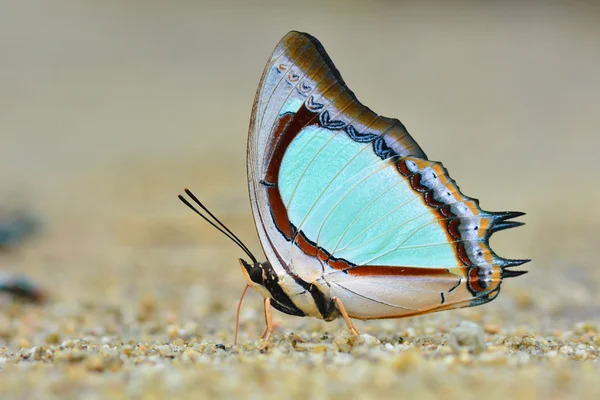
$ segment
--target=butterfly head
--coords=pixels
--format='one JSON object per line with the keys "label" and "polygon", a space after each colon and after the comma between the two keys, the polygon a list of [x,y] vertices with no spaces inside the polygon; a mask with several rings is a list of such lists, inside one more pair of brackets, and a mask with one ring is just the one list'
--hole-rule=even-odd
{"label": "butterfly head", "polygon": [[245,279],[248,285],[260,293],[264,295],[263,291],[269,292],[266,288],[267,282],[269,279],[268,266],[269,266],[268,262],[261,263],[257,262],[249,263],[242,259],[239,259],[240,265]]}
{"label": "butterfly head", "polygon": [[240,264],[245,277],[248,284],[252,286],[254,284],[262,285],[264,281],[264,272],[262,264],[257,262],[255,263],[249,263],[242,259],[239,259]]}

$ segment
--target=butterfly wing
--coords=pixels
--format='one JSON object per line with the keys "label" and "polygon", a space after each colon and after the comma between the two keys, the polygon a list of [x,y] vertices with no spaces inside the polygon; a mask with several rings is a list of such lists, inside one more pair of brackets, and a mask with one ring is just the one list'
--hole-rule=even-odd
{"label": "butterfly wing", "polygon": [[266,256],[277,272],[293,275],[316,285],[327,295],[341,298],[352,317],[363,318],[393,317],[469,305],[491,300],[497,295],[502,277],[508,274],[503,268],[523,263],[519,260],[505,260],[495,255],[488,246],[488,238],[493,231],[517,225],[507,220],[520,213],[489,213],[480,209],[477,201],[463,195],[440,163],[430,161],[399,120],[380,116],[360,103],[344,81],[317,39],[305,33],[289,32],[276,47],[264,71],[254,103],[248,142],[248,174],[250,194],[256,225]]}
{"label": "butterfly wing", "polygon": [[[283,228],[290,237],[290,231],[282,220],[278,229],[272,220],[273,206],[269,204],[269,187],[276,185],[278,177],[278,167],[288,145],[303,128],[321,119],[328,121],[331,128],[340,123],[342,119],[349,123],[348,131],[364,143],[373,142],[382,154],[396,153],[426,157],[423,152],[398,120],[379,116],[359,102],[352,91],[347,87],[338,71],[317,39],[305,33],[290,32],[282,39],[273,52],[262,76],[253,106],[249,132],[247,157],[249,188],[253,213],[261,241],[268,259],[273,260],[277,258],[271,248],[276,246],[278,256],[289,262],[289,256],[281,239],[274,235],[270,238],[268,234]],[[272,246],[263,246],[271,242]]]}

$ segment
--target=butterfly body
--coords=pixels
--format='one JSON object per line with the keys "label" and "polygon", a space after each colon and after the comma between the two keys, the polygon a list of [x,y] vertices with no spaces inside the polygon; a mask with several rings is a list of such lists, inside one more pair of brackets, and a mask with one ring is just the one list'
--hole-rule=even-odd
{"label": "butterfly body", "polygon": [[[300,316],[308,316],[330,321],[337,317],[338,313],[324,281],[320,279],[309,282],[304,280],[298,276],[285,272],[277,273],[269,262],[262,263],[257,267],[240,259],[243,272],[249,285],[264,297],[272,299],[271,305],[278,310],[289,315]],[[252,272],[253,268],[261,271],[259,275]]]}

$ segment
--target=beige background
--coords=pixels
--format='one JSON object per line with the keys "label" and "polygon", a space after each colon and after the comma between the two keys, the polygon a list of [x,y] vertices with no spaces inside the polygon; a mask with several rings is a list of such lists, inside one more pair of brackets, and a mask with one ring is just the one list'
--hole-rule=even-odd
{"label": "beige background", "polygon": [[[306,31],[320,39],[358,98],[377,112],[401,119],[431,159],[442,161],[465,194],[478,198],[485,210],[525,210],[527,226],[495,235],[493,247],[501,256],[532,259],[527,276],[505,282],[499,299],[483,308],[449,313],[450,321],[471,317],[528,327],[533,318],[540,329],[566,329],[577,320],[600,320],[600,241],[599,139],[600,81],[600,2],[437,2],[383,1],[259,2],[135,1],[0,0],[0,179],[4,205],[26,207],[41,215],[45,222],[44,233],[12,254],[0,255],[0,269],[24,272],[46,287],[55,302],[46,316],[63,315],[81,303],[118,306],[125,315],[138,308],[140,299],[154,298],[173,320],[198,322],[206,339],[230,343],[234,308],[243,282],[236,259],[243,254],[178,202],[176,195],[189,186],[259,254],[247,195],[245,157],[247,129],[255,89],[267,58],[278,40],[290,29]],[[261,321],[259,296],[248,297],[243,318],[258,325],[242,328],[242,340],[255,340]],[[332,328],[316,321],[275,314],[282,327]],[[366,329],[401,329],[412,321],[359,324]],[[27,339],[35,343],[37,331],[33,330]],[[515,313],[514,304],[526,305]]]}
{"label": "beige background", "polygon": [[[185,261],[196,265],[197,281],[218,270],[235,280],[229,285],[240,286],[235,248],[205,226],[174,197],[186,186],[192,188],[258,252],[245,187],[245,144],[250,110],[258,79],[274,45],[288,29],[306,30],[320,39],[359,98],[380,113],[400,118],[432,159],[442,160],[466,194],[480,198],[483,208],[527,211],[526,227],[496,235],[493,242],[502,256],[533,258],[529,275],[508,284],[526,286],[539,295],[552,288],[565,296],[574,289],[592,294],[594,304],[580,304],[598,317],[598,228],[600,221],[600,194],[595,177],[599,170],[598,110],[600,105],[600,9],[595,4],[573,3],[568,7],[542,6],[535,2],[512,2],[481,7],[469,2],[449,8],[441,3],[404,2],[306,3],[301,9],[276,3],[206,5],[196,2],[121,2],[31,1],[3,1],[0,17],[0,110],[0,169],[6,202],[25,202],[47,219],[47,234],[60,234],[70,250],[107,252],[115,244],[124,252],[143,241],[149,254],[167,245],[175,258],[197,246],[216,245],[228,256],[226,264],[207,251]],[[79,267],[91,276],[107,273],[93,268],[94,258],[88,253]],[[150,233],[145,228],[140,239],[136,227],[156,226]]]}

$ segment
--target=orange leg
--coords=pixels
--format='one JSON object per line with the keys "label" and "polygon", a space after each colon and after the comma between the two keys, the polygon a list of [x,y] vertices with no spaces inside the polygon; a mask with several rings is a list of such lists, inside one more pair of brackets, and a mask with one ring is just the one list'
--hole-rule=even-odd
{"label": "orange leg", "polygon": [[265,341],[259,350],[264,351],[267,347],[273,331],[273,329],[271,311],[271,299],[267,297],[264,301],[264,309],[266,325],[266,334]]}
{"label": "orange leg", "polygon": [[266,335],[268,330],[267,326],[266,325],[260,337],[261,339],[265,338]]}
{"label": "orange leg", "polygon": [[353,335],[358,336],[360,335],[356,328],[354,326],[344,307],[342,302],[339,298],[335,297],[334,296],[333,300],[335,303],[336,307],[342,316],[347,325],[348,328]]}

